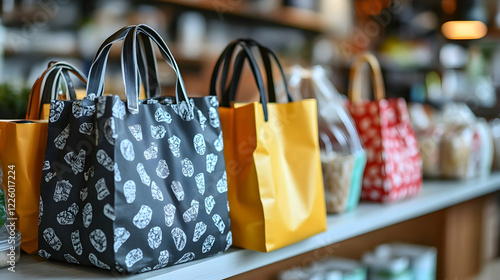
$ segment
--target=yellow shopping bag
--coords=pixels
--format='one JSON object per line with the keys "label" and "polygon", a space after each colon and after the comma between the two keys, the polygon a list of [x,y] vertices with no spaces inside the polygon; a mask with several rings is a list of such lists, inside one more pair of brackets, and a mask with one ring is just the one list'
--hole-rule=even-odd
{"label": "yellow shopping bag", "polygon": [[[7,187],[15,190],[14,196],[6,196],[8,212],[14,214],[16,228],[21,232],[21,249],[30,254],[36,253],[38,249],[38,217],[41,177],[46,146],[48,123],[43,120],[44,110],[48,115],[48,107],[43,108],[45,103],[57,98],[57,92],[60,82],[66,85],[68,95],[64,98],[74,98],[73,86],[68,79],[67,71],[72,72],[86,84],[86,77],[72,66],[62,62],[50,64],[48,69],[37,80],[32,88],[26,118],[29,120],[0,120],[0,159],[5,176],[3,184]],[[7,178],[7,174],[12,175]]]}
{"label": "yellow shopping bag", "polygon": [[[221,62],[230,60],[235,47],[239,44],[245,47],[235,62],[231,91],[223,93],[223,101],[219,110],[224,143],[224,153],[228,182],[228,195],[234,246],[260,251],[267,252],[289,245],[326,230],[326,215],[318,138],[318,131],[316,108],[316,101],[312,99],[280,104],[267,102],[259,69],[246,45],[257,44],[253,41],[245,41],[241,40],[232,42],[220,57],[213,74],[211,94],[215,94],[215,87]],[[262,103],[256,102],[244,104],[227,104],[233,99],[245,57],[248,58],[260,90]],[[276,57],[270,50],[259,45],[265,63],[269,86],[272,72],[269,57]],[[275,100],[274,88],[269,87],[269,100]],[[224,80],[227,75],[227,67],[222,70]],[[220,83],[225,85],[225,80]]]}

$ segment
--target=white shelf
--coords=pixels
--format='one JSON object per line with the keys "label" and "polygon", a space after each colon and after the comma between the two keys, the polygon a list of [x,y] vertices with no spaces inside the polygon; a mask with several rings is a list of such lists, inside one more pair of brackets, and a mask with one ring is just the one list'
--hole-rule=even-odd
{"label": "white shelf", "polygon": [[233,276],[295,256],[316,249],[382,228],[423,215],[490,193],[500,190],[500,174],[494,174],[487,178],[464,181],[434,181],[425,183],[421,192],[418,197],[404,201],[386,205],[370,203],[361,203],[355,211],[341,215],[332,215],[328,217],[328,230],[296,244],[268,253],[263,253],[238,249],[231,249],[227,252],[217,256],[159,270],[125,277],[95,268],[48,261],[42,259],[36,256],[22,255],[20,261],[16,266],[16,272],[12,273],[5,269],[0,270],[0,279],[14,280],[19,279],[103,279],[118,278],[130,280],[143,279],[198,279],[221,279]]}

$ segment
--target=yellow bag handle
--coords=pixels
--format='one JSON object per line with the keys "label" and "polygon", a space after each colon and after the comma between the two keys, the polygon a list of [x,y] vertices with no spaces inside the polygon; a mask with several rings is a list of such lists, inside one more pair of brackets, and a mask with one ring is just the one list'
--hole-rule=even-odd
{"label": "yellow bag handle", "polygon": [[349,100],[354,103],[362,100],[361,95],[361,83],[360,70],[364,63],[368,63],[371,68],[372,79],[373,83],[374,90],[375,100],[381,100],[386,98],[385,89],[381,71],[380,65],[376,57],[372,54],[366,52],[357,57],[352,66],[350,72]]}

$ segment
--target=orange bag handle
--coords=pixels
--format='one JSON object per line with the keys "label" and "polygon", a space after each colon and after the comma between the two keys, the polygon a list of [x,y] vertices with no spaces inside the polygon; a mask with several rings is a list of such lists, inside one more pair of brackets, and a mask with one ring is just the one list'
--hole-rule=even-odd
{"label": "orange bag handle", "polygon": [[349,100],[354,103],[362,100],[361,93],[361,83],[360,70],[362,66],[366,63],[371,67],[371,71],[374,90],[375,100],[381,100],[386,98],[385,89],[381,70],[380,65],[377,59],[373,54],[369,53],[363,53],[362,55],[358,56],[351,67],[350,72]]}

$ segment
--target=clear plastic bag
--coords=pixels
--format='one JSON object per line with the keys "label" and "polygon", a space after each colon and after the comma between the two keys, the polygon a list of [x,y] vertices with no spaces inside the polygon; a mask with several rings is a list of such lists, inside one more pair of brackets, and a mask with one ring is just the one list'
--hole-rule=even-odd
{"label": "clear plastic bag", "polygon": [[311,98],[316,98],[318,107],[318,129],[325,190],[326,205],[328,213],[339,213],[351,210],[356,207],[360,197],[362,177],[366,163],[366,155],[353,121],[350,115],[344,106],[345,102],[328,78],[325,69],[320,66],[315,66],[309,70],[296,66],[289,70],[289,88],[294,99]]}

